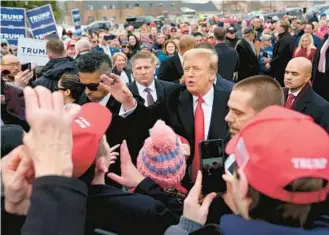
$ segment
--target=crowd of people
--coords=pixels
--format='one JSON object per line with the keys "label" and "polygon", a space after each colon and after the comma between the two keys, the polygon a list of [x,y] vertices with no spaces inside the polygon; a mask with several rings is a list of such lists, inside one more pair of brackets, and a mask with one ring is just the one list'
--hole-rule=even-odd
{"label": "crowd of people", "polygon": [[[68,234],[72,235],[95,234],[163,234],[169,235],[190,234],[329,234],[329,20],[324,13],[315,18],[307,20],[287,15],[282,19],[254,17],[249,23],[238,16],[235,20],[215,17],[197,22],[165,25],[159,30],[156,24],[144,25],[138,30],[126,23],[122,30],[102,29],[78,36],[70,31],[64,31],[61,40],[48,40],[46,46],[49,63],[22,71],[21,63],[5,39],[1,41],[1,108],[1,168],[3,188],[2,201],[2,234]],[[200,143],[212,140],[223,143],[222,160],[205,166]],[[24,117],[16,115],[8,104],[12,94],[4,92],[6,85],[22,91],[18,101]]]}

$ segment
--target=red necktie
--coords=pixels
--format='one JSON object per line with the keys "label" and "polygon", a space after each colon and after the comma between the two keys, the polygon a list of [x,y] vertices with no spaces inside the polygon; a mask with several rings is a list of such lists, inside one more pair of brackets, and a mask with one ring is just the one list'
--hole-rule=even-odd
{"label": "red necktie", "polygon": [[192,182],[195,182],[197,176],[197,172],[201,169],[201,163],[199,147],[199,142],[204,140],[205,136],[204,129],[204,115],[202,107],[202,104],[204,101],[202,97],[198,97],[196,111],[195,109],[194,122],[195,138],[194,157],[192,163],[192,175],[191,173],[192,178]]}
{"label": "red necktie", "polygon": [[286,102],[285,105],[286,108],[291,109],[293,102],[295,98],[295,95],[291,93],[292,94],[289,94]]}

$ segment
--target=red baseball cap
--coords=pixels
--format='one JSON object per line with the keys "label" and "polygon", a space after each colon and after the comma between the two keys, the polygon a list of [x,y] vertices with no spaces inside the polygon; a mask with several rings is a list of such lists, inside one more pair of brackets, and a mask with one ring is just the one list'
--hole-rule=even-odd
{"label": "red baseball cap", "polygon": [[312,192],[291,192],[286,190],[285,187],[295,180],[309,177],[323,179],[329,181],[329,137],[325,130],[315,123],[312,118],[292,110],[277,106],[272,106],[263,110],[259,113],[235,136],[231,139],[226,148],[227,154],[234,154],[237,166],[243,171],[250,185],[260,192],[269,197],[282,201],[297,204],[308,204],[320,202],[325,200],[329,192],[329,182],[323,189]]}
{"label": "red baseball cap", "polygon": [[88,103],[82,106],[81,105],[81,110],[74,121],[72,125],[73,139],[73,149],[72,153],[73,169],[73,176],[78,177],[85,173],[95,160],[98,150],[99,142],[103,135],[104,135],[110,124],[112,119],[112,113],[105,107],[97,103]]}
{"label": "red baseball cap", "polygon": [[76,41],[75,40],[72,40],[68,41],[66,48],[68,48],[72,46],[75,46]]}

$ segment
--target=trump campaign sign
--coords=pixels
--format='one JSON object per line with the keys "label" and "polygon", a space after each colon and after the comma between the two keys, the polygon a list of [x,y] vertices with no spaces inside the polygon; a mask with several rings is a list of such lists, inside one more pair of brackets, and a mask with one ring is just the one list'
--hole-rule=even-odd
{"label": "trump campaign sign", "polygon": [[7,40],[10,45],[17,45],[19,37],[20,38],[25,38],[26,36],[26,28],[22,28],[6,27],[1,27],[0,38],[7,39]]}
{"label": "trump campaign sign", "polygon": [[36,8],[32,9],[27,11],[27,15],[29,23],[32,29],[38,28],[47,25],[52,24],[56,24],[52,9],[51,5],[49,4]]}
{"label": "trump campaign sign", "polygon": [[43,6],[29,10],[26,14],[30,25],[31,26],[33,35],[35,39],[43,39],[47,36],[51,34],[54,34],[58,35],[56,24],[51,5],[49,4]]}
{"label": "trump campaign sign", "polygon": [[75,29],[75,33],[76,31],[77,36],[81,36],[82,33],[80,19],[80,10],[78,9],[73,9],[72,12],[72,18],[74,23]]}
{"label": "trump campaign sign", "polygon": [[1,7],[0,16],[1,26],[4,27],[20,27],[25,28],[26,26],[26,12],[24,8],[15,8]]}
{"label": "trump campaign sign", "polygon": [[47,39],[47,36],[51,35],[55,33],[58,35],[57,29],[56,25],[52,24],[47,26],[35,29],[32,30],[33,34],[35,39],[44,40],[42,39]]}
{"label": "trump campaign sign", "polygon": [[17,57],[18,57],[21,63],[27,63],[31,62],[35,65],[40,66],[44,66],[49,60],[48,56],[47,55],[46,45],[47,41],[45,40],[39,40],[28,38],[19,38],[18,43]]}
{"label": "trump campaign sign", "polygon": [[1,7],[0,10],[0,25],[1,27],[0,38],[7,39],[8,43],[11,45],[17,45],[17,42],[18,38],[26,37],[26,12],[24,8],[17,8]]}

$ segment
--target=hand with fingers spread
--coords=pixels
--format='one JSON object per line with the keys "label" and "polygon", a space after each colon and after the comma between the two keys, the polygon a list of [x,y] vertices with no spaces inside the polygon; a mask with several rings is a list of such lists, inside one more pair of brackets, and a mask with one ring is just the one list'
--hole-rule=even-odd
{"label": "hand with fingers spread", "polygon": [[206,224],[210,204],[216,196],[216,193],[211,193],[206,196],[203,200],[201,204],[200,205],[199,198],[201,197],[202,181],[202,175],[201,171],[198,171],[198,173],[197,178],[195,183],[184,202],[183,216],[188,219],[196,222],[202,225]]}
{"label": "hand with fingers spread", "polygon": [[126,141],[124,140],[122,144],[121,145],[120,151],[121,171],[121,176],[119,176],[113,173],[109,173],[108,176],[110,178],[114,181],[122,185],[123,186],[130,188],[136,188],[145,178],[137,169],[134,165],[131,160],[131,157],[129,153]]}
{"label": "hand with fingers spread", "polygon": [[111,94],[116,100],[122,104],[125,110],[129,110],[135,107],[136,103],[136,101],[128,87],[123,83],[118,75],[112,73],[108,75],[103,74],[100,78],[102,82],[100,83],[100,87],[107,91],[111,93]]}
{"label": "hand with fingers spread", "polygon": [[58,92],[51,93],[48,89],[39,86],[34,89],[27,87],[24,89],[24,93],[26,108],[26,119],[31,128],[29,132],[24,136],[23,141],[26,146],[33,161],[36,178],[47,175],[55,175],[71,177],[73,168],[72,157],[72,122],[80,110],[80,106],[76,105],[72,106],[70,109],[64,110],[63,106],[64,106],[63,96]]}
{"label": "hand with fingers spread", "polygon": [[23,71],[22,71],[17,74],[14,79],[14,84],[18,86],[22,86],[24,87],[28,85],[30,80],[33,78],[33,71],[27,70]]}
{"label": "hand with fingers spread", "polygon": [[[103,138],[100,144],[98,156],[96,161],[95,172],[94,177],[92,183],[93,185],[100,184],[104,185],[105,183],[105,174],[108,172],[110,165],[114,164],[117,159],[117,156],[119,156],[119,152],[113,152],[121,145],[116,145],[111,148],[110,147],[107,142],[105,136],[104,135]],[[104,136],[105,137],[105,141],[104,138]]]}
{"label": "hand with fingers spread", "polygon": [[2,158],[1,163],[2,180],[4,188],[5,205],[5,209],[8,213],[22,215],[26,215],[30,205],[30,198],[32,190],[32,181],[34,176],[32,159],[27,156],[27,152],[25,146],[21,145],[16,148],[6,156]]}

